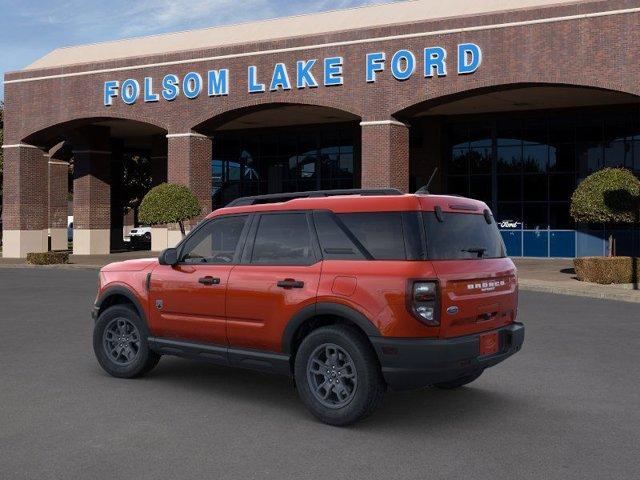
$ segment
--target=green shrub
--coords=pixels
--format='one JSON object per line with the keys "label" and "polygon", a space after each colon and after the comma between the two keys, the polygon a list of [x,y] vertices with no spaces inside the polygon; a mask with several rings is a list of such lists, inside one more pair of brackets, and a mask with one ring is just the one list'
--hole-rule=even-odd
{"label": "green shrub", "polygon": [[[630,283],[637,282],[640,277],[640,258],[624,257],[583,257],[574,259],[574,267],[579,280],[601,284],[611,284]],[[636,271],[634,276],[634,267]]]}
{"label": "green shrub", "polygon": [[140,204],[139,213],[139,221],[144,224],[153,225],[175,223],[179,224],[183,236],[185,232],[183,222],[202,213],[202,209],[199,204],[197,197],[185,186],[165,183],[157,186],[150,190],[145,196]]}
{"label": "green shrub", "polygon": [[640,182],[631,171],[621,168],[605,168],[590,175],[580,183],[574,192],[571,199],[571,215],[576,222],[597,223],[635,223],[637,219],[640,197]]}
{"label": "green shrub", "polygon": [[59,252],[49,251],[51,252],[33,253],[27,253],[27,263],[33,265],[44,265],[65,264],[69,263],[69,252]]}

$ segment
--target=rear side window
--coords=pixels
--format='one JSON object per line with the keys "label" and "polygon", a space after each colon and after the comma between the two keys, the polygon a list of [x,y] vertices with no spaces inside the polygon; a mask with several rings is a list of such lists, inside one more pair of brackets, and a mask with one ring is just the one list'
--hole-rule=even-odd
{"label": "rear side window", "polygon": [[404,239],[402,214],[398,212],[374,212],[370,213],[354,213],[338,214],[337,216],[353,235],[359,241],[375,260],[403,260],[407,259]]}
{"label": "rear side window", "polygon": [[323,258],[331,260],[361,260],[366,258],[352,233],[343,225],[339,224],[335,215],[329,212],[314,212],[314,217],[315,225],[322,251]]}
{"label": "rear side window", "polygon": [[315,262],[308,222],[306,213],[291,213],[289,214],[269,214],[261,216],[259,222],[253,248],[251,264],[278,265],[309,265]]}
{"label": "rear side window", "polygon": [[490,258],[502,258],[506,256],[503,241],[495,223],[491,217],[491,223],[487,223],[484,215],[459,213],[442,213],[442,222],[437,218],[434,212],[426,212],[423,214],[426,236],[428,258],[432,260],[448,260]]}

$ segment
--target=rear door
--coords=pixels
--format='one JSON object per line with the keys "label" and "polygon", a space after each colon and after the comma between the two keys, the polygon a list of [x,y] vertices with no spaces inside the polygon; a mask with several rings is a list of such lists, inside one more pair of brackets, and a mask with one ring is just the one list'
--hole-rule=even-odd
{"label": "rear door", "polygon": [[150,308],[152,329],[156,335],[169,338],[184,339],[221,345],[227,345],[225,310],[225,298],[230,272],[238,261],[243,238],[248,230],[248,215],[236,215],[215,218],[198,228],[184,243],[179,252],[180,260],[176,266],[159,265],[152,273],[150,285]]}
{"label": "rear door", "polygon": [[306,212],[261,213],[254,219],[241,263],[233,269],[229,278],[226,303],[227,307],[227,334],[230,346],[280,352],[282,333],[290,318],[299,310],[314,303],[316,299],[322,264],[310,213]]}
{"label": "rear door", "polygon": [[423,216],[426,233],[428,255],[440,283],[441,295],[440,317],[441,321],[441,336],[454,337],[495,329],[514,321],[517,310],[517,283],[515,266],[506,254],[500,234],[492,217],[481,213],[443,213],[436,215],[432,212],[425,212]]}

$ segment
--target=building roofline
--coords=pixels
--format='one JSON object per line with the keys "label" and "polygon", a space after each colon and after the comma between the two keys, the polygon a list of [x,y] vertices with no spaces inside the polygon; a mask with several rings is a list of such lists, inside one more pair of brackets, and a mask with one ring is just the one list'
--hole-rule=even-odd
{"label": "building roofline", "polygon": [[391,2],[282,17],[272,18],[170,33],[158,34],[58,48],[37,60],[18,72],[26,72],[87,64],[179,53],[183,52],[297,38],[379,27],[384,27],[424,21],[435,21],[456,18],[461,18],[514,11],[532,10],[552,7],[578,5],[588,3],[608,3],[595,0],[486,0],[480,4],[463,0],[450,0],[438,4],[431,0],[406,0],[398,2]]}

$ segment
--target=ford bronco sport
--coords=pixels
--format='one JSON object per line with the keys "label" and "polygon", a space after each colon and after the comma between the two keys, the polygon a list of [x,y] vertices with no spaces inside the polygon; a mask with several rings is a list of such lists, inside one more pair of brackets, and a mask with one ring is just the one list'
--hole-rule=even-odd
{"label": "ford bronco sport", "polygon": [[524,325],[516,322],[518,291],[515,266],[508,257],[490,209],[482,202],[456,196],[404,195],[392,189],[312,192],[241,198],[207,216],[177,247],[165,250],[158,258],[113,263],[101,269],[98,295],[93,312],[95,323],[93,345],[99,364],[115,377],[138,377],[150,371],[163,355],[178,355],[227,365],[290,375],[304,404],[319,419],[335,426],[353,423],[371,414],[381,401],[386,388],[405,389],[433,386],[450,390],[475,381],[483,372],[518,351],[524,340]]}

